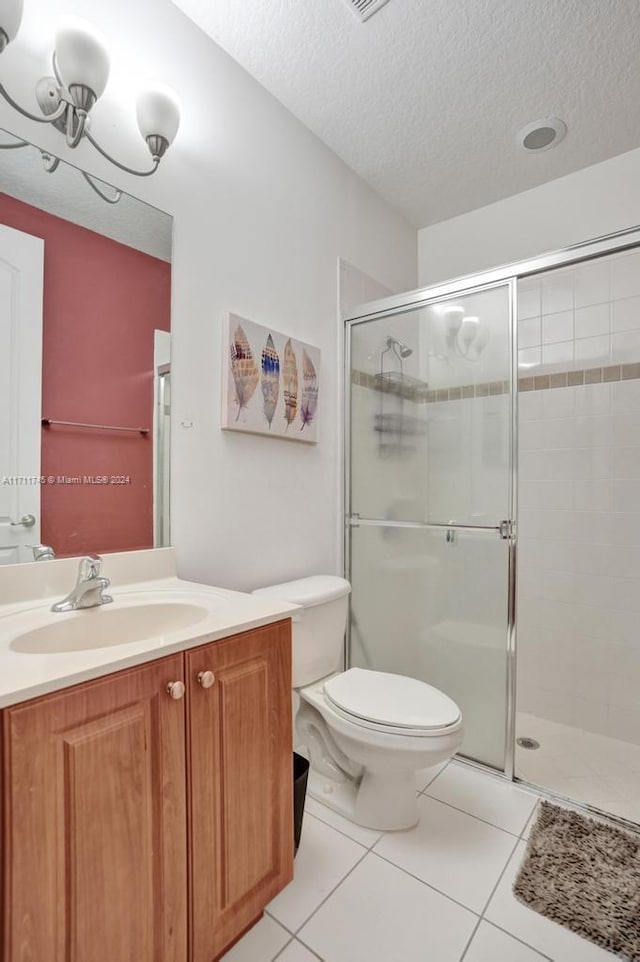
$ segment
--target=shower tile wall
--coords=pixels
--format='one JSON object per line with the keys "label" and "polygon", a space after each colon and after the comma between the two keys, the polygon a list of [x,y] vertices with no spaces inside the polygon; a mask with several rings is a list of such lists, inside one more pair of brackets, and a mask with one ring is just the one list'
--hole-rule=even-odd
{"label": "shower tile wall", "polygon": [[432,518],[474,524],[492,524],[508,517],[509,479],[509,444],[510,398],[508,392],[499,395],[456,400],[438,401],[428,405],[429,425],[429,463],[428,467],[429,509]]}
{"label": "shower tile wall", "polygon": [[425,517],[427,512],[427,468],[426,413],[425,406],[405,399],[401,402],[403,416],[425,424],[425,434],[413,436],[391,431],[384,435],[376,430],[380,412],[391,415],[400,413],[400,398],[354,383],[351,390],[351,430],[354,443],[357,447],[357,457],[353,457],[351,466],[353,487],[358,493],[356,510],[363,518],[397,520],[412,520]]}
{"label": "shower tile wall", "polygon": [[640,360],[640,252],[600,259],[577,268],[553,272],[519,284],[519,357],[521,378],[569,371],[568,382],[582,381],[577,386],[521,391],[519,398],[519,523],[518,711],[629,742],[640,743],[640,705],[638,699],[640,666],[640,380],[634,364]]}

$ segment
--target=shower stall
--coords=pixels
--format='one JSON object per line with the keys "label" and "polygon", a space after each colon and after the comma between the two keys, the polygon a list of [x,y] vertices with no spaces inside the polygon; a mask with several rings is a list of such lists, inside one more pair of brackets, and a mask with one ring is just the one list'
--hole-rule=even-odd
{"label": "shower stall", "polygon": [[427,681],[453,697],[463,711],[465,736],[461,752],[467,760],[623,820],[640,822],[640,713],[636,696],[640,681],[639,581],[640,573],[640,247],[640,231],[628,231],[522,263],[364,305],[346,316],[345,557],[353,595],[347,645],[347,664],[400,673]]}

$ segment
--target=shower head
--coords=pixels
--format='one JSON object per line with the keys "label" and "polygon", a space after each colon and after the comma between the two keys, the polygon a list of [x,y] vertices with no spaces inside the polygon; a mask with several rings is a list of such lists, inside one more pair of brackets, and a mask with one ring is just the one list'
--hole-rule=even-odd
{"label": "shower head", "polygon": [[386,341],[388,349],[392,349],[396,355],[402,359],[409,357],[413,352],[412,348],[393,337],[389,336]]}

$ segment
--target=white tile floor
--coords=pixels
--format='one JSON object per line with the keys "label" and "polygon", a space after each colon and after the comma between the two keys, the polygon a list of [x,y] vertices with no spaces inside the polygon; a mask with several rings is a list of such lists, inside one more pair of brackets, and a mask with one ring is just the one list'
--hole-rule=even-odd
{"label": "white tile floor", "polygon": [[516,737],[526,735],[539,741],[541,748],[534,750],[516,748],[516,774],[527,781],[580,802],[585,802],[612,814],[640,824],[640,746],[568,726],[519,711],[516,723]]}
{"label": "white tile floor", "polygon": [[296,860],[294,881],[271,903],[262,921],[224,957],[224,962],[398,962],[540,962],[611,962],[615,957],[519,904],[512,895],[512,885],[535,813],[537,796],[490,775],[453,761],[425,785],[419,800],[423,818],[417,827],[406,832],[382,833],[359,828],[312,799],[306,809],[301,847]]}

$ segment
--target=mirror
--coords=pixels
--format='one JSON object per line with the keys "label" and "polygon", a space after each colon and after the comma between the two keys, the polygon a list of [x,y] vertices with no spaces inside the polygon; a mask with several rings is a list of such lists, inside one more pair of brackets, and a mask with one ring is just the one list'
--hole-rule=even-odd
{"label": "mirror", "polygon": [[170,322],[172,217],[85,174],[82,170],[48,156],[39,149],[0,130],[0,314],[0,565],[51,557],[37,546],[50,546],[57,557],[138,549],[169,544],[169,498]]}

